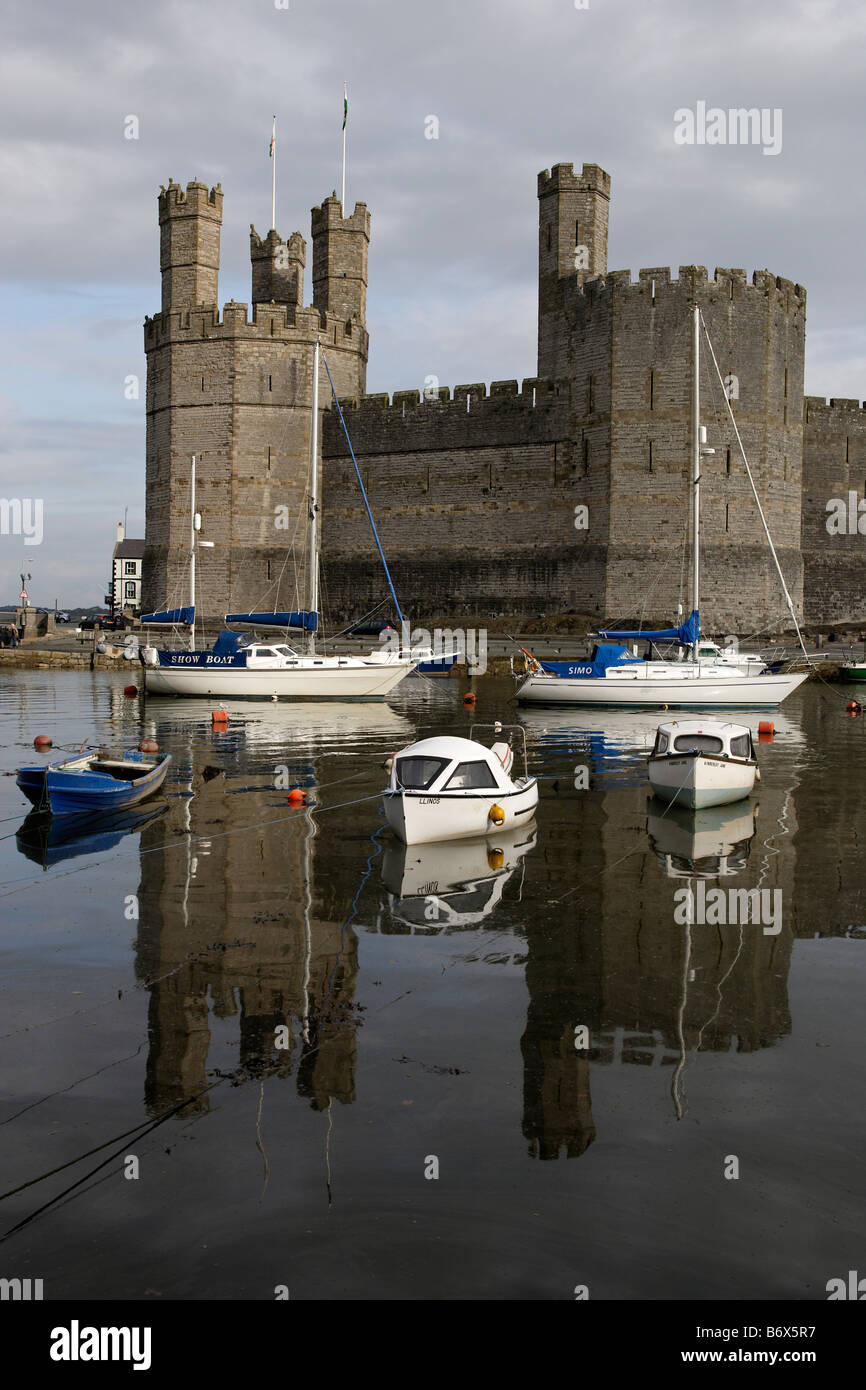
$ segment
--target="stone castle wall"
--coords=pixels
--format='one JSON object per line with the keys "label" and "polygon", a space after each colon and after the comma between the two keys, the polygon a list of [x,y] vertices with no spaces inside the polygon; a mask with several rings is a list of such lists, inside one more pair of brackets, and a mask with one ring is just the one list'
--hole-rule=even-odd
{"label": "stone castle wall", "polygon": [[[845,399],[828,400],[810,396],[805,398],[802,515],[802,548],[807,619],[812,622],[866,622],[866,564],[866,518],[858,507],[866,496],[866,403]],[[848,526],[839,535],[827,529],[833,513],[827,506],[835,500],[846,503]]]}
{"label": "stone castle wall", "polygon": [[[528,617],[573,608],[590,612],[604,600],[604,541],[600,525],[591,540],[574,526],[575,506],[587,502],[603,514],[603,481],[594,479],[595,495],[580,476],[575,454],[568,386],[526,379],[519,391],[517,381],[492,383],[489,396],[484,383],[439,389],[437,399],[423,401],[417,391],[366,397],[343,413],[398,595],[412,620],[420,626],[440,616],[459,618],[502,612]],[[324,509],[327,540],[323,566],[329,616],[341,620],[375,606],[388,592],[340,422],[325,416],[323,446]]]}

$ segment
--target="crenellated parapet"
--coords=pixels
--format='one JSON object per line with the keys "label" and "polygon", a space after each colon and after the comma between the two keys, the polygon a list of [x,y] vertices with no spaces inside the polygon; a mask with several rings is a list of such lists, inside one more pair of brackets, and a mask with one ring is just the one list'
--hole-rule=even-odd
{"label": "crenellated parapet", "polygon": [[[569,383],[526,378],[520,387],[516,379],[491,383],[489,390],[484,382],[459,385],[453,389],[442,385],[424,392],[409,390],[368,395],[342,403],[344,418],[357,455],[410,451],[440,450],[452,442],[468,448],[488,447],[495,442],[504,445],[559,440],[567,437],[569,425]],[[349,453],[338,419],[325,420],[324,454],[335,457]]]}

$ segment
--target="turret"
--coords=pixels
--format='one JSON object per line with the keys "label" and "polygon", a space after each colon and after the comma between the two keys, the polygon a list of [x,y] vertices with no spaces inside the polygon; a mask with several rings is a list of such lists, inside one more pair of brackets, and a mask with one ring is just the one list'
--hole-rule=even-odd
{"label": "turret", "polygon": [[273,228],[264,239],[260,238],[251,223],[250,230],[250,252],[252,267],[252,303],[284,303],[294,311],[303,306],[304,271],[306,259],[306,244],[300,233],[296,232],[284,243]]}
{"label": "turret", "polygon": [[351,217],[345,219],[340,201],[333,193],[321,206],[312,209],[313,267],[313,303],[322,315],[332,314],[347,322],[354,319],[365,326],[368,249],[370,237],[370,216],[365,203],[357,203]]}
{"label": "turret", "polygon": [[538,377],[555,378],[562,374],[566,364],[561,349],[562,313],[562,279],[575,276],[578,282],[606,273],[610,185],[610,176],[596,164],[584,164],[580,175],[575,175],[572,163],[558,164],[538,175],[539,240]]}
{"label": "turret", "polygon": [[162,187],[159,197],[160,265],[162,276],[162,311],[193,307],[199,304],[216,304],[218,300],[218,280],[223,193],[220,184],[209,190],[206,184],[190,181],[185,190],[170,179],[168,188]]}

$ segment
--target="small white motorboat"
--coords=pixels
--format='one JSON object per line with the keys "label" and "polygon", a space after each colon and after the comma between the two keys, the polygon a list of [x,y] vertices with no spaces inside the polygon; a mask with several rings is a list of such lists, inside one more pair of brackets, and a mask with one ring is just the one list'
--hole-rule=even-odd
{"label": "small white motorboat", "polygon": [[759,775],[751,731],[746,726],[707,719],[663,723],[658,726],[655,743],[648,764],[649,780],[654,794],[668,804],[676,804],[692,809],[729,804],[749,796]]}
{"label": "small white motorboat", "polygon": [[481,727],[503,732],[502,724],[474,727],[469,739],[449,736],[432,737],[408,746],[390,758],[390,783],[383,793],[384,810],[390,826],[403,843],[409,845],[460,839],[480,839],[530,823],[538,802],[538,781],[527,772],[525,732],[521,726],[512,726],[509,733],[523,738],[524,775],[513,779],[511,773],[515,753],[507,741],[498,741],[489,749],[474,738]]}

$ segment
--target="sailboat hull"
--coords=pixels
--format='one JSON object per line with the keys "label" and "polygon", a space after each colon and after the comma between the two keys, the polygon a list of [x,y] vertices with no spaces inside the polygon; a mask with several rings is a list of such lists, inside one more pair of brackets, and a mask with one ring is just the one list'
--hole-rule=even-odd
{"label": "sailboat hull", "polygon": [[806,680],[806,674],[740,676],[733,674],[722,677],[684,670],[674,677],[626,668],[605,677],[573,677],[534,673],[529,675],[518,689],[516,698],[521,703],[582,705],[615,707],[720,708],[772,709],[780,704]]}
{"label": "sailboat hull", "polygon": [[366,662],[362,659],[350,658],[331,665],[332,659],[316,663],[265,669],[168,665],[145,667],[145,689],[152,695],[280,700],[331,699],[338,701],[361,700],[383,700],[417,664],[410,660],[396,660],[389,662]]}

